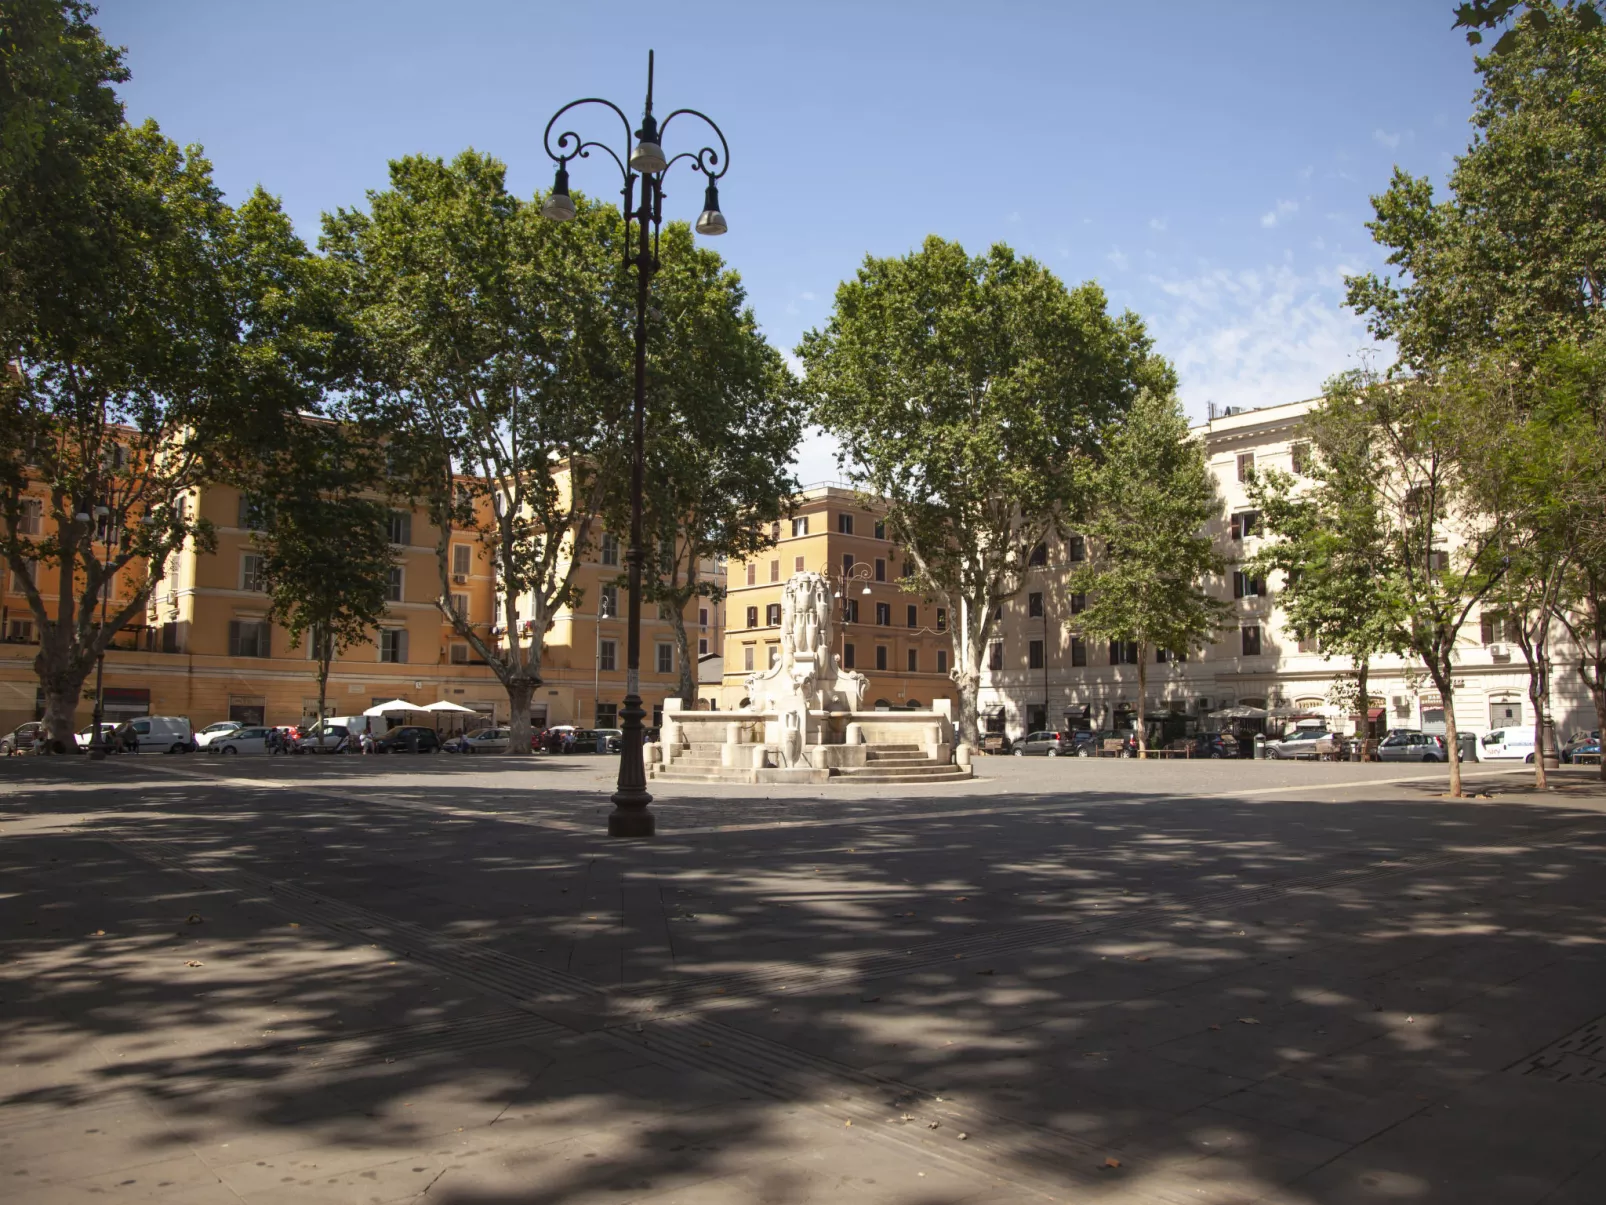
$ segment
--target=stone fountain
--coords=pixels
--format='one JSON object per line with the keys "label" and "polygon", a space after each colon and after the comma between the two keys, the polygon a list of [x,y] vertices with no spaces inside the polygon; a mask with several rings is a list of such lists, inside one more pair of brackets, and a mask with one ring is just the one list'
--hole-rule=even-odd
{"label": "stone fountain", "polygon": [[736,712],[685,711],[678,700],[667,701],[659,744],[647,747],[651,777],[668,780],[806,784],[836,781],[928,782],[971,777],[970,767],[952,765],[954,732],[949,702],[940,699],[927,711],[862,711],[869,683],[865,675],[842,667],[833,649],[834,599],[829,580],[818,572],[796,573],[783,587],[780,651],[775,665],[747,677],[747,704]]}

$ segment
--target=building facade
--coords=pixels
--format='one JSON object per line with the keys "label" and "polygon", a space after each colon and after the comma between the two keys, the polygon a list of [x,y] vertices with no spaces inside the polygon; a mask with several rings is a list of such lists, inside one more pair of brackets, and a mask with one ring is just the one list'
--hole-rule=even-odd
{"label": "building facade", "polygon": [[[170,559],[143,623],[120,632],[105,661],[104,712],[112,722],[147,714],[188,716],[198,728],[220,719],[291,725],[316,714],[316,668],[306,642],[292,648],[287,631],[269,621],[248,497],[227,486],[192,490],[185,504],[215,526],[216,551],[202,554],[189,545]],[[394,697],[421,704],[444,700],[472,709],[479,723],[505,723],[509,717],[506,690],[435,605],[442,592],[437,550],[439,533],[423,508],[393,510],[389,523],[397,560],[389,576],[387,614],[370,640],[346,650],[332,665],[326,703],[330,715],[352,714]],[[536,725],[614,726],[625,692],[625,636],[622,540],[596,531],[575,568],[576,603],[558,613],[545,641],[541,686],[531,703]],[[0,565],[0,732],[41,715],[43,702],[33,665],[39,639],[35,622],[15,575]],[[452,603],[494,642],[506,636],[489,552],[469,533],[448,544]],[[670,619],[651,606],[642,608],[642,695],[654,721],[679,686],[679,656]],[[688,605],[684,617],[692,654],[720,648],[722,608],[702,599]],[[111,599],[131,597],[146,569],[133,563],[120,574]],[[80,728],[91,721],[93,676],[77,713]],[[43,536],[50,523],[43,507],[27,534]],[[719,581],[720,567],[708,563],[706,576]],[[40,578],[42,588],[54,580],[48,569]],[[54,610],[55,594],[45,593],[46,607]]]}
{"label": "building facade", "polygon": [[835,649],[844,668],[857,670],[870,680],[865,707],[926,708],[939,698],[957,700],[957,690],[950,676],[952,650],[946,609],[899,584],[906,565],[902,552],[890,538],[884,520],[884,510],[849,487],[822,483],[799,492],[792,517],[774,526],[775,547],[751,559],[729,563],[723,675],[718,702],[719,709],[734,709],[746,702],[748,675],[768,669],[780,659],[782,589],[794,573],[814,570],[830,578],[838,595]]}
{"label": "building facade", "polygon": [[[1352,725],[1328,696],[1336,681],[1352,670],[1347,658],[1329,659],[1288,632],[1275,599],[1281,581],[1252,579],[1239,569],[1260,545],[1258,515],[1248,497],[1246,478],[1252,468],[1272,466],[1301,477],[1307,450],[1301,434],[1304,416],[1317,402],[1312,400],[1245,411],[1228,411],[1192,429],[1202,442],[1226,510],[1212,532],[1228,566],[1223,577],[1207,584],[1231,609],[1217,642],[1182,660],[1150,649],[1145,710],[1148,716],[1170,716],[1172,728],[1209,727],[1208,713],[1237,705],[1290,708],[1326,718],[1346,732]],[[1080,540],[1051,540],[1020,594],[1005,604],[986,659],[979,703],[986,727],[1015,736],[1047,727],[1129,728],[1137,707],[1136,646],[1078,639],[1074,618],[1082,602],[1065,584],[1085,552]],[[1497,615],[1474,611],[1460,636],[1454,698],[1458,729],[1470,733],[1533,723],[1525,661]],[[1370,665],[1369,713],[1374,725],[1444,732],[1444,703],[1415,660],[1385,655]],[[1576,671],[1576,652],[1562,646],[1555,650],[1552,709],[1559,735],[1594,727],[1594,707]]]}

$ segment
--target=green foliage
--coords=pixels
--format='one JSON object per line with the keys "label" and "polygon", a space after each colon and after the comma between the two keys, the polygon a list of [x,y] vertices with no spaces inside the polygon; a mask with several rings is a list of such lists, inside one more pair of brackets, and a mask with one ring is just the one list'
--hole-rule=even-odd
{"label": "green foliage", "polygon": [[1149,654],[1157,648],[1188,655],[1213,641],[1227,611],[1226,604],[1205,591],[1202,582],[1226,568],[1206,528],[1221,516],[1223,504],[1207,464],[1202,443],[1190,437],[1186,419],[1174,395],[1162,395],[1146,389],[1139,392],[1126,419],[1109,439],[1106,458],[1094,477],[1093,504],[1081,530],[1092,539],[1092,563],[1072,576],[1071,589],[1089,594],[1088,606],[1076,619],[1083,633],[1094,638],[1136,642],[1139,647],[1138,723],[1140,746],[1147,746],[1143,722]]}
{"label": "green foliage", "polygon": [[914,582],[951,608],[964,740],[977,739],[975,701],[986,634],[996,604],[1018,592],[1029,553],[1051,527],[1080,513],[1108,430],[1144,385],[1167,396],[1175,385],[1171,368],[1155,355],[1141,320],[1131,313],[1111,317],[1102,290],[1092,282],[1070,289],[1041,265],[1000,244],[973,258],[958,245],[931,235],[919,250],[900,258],[868,258],[855,277],[839,285],[829,326],[806,333],[799,349],[815,419],[841,439],[853,480],[889,501],[888,524],[907,551]]}
{"label": "green foliage", "polygon": [[[1429,181],[1396,170],[1388,191],[1374,199],[1373,235],[1402,274],[1398,280],[1369,274],[1349,279],[1348,302],[1379,337],[1396,339],[1405,362],[1419,370],[1492,352],[1529,365],[1557,341],[1588,342],[1603,335],[1602,303],[1606,295],[1606,29],[1593,6],[1545,2],[1527,4],[1497,53],[1476,61],[1482,80],[1473,121],[1478,135],[1450,176],[1451,199],[1436,202]],[[1508,15],[1509,5],[1477,6],[1496,21]]]}
{"label": "green foliage", "polygon": [[344,650],[368,639],[386,610],[388,575],[397,558],[388,536],[389,510],[382,496],[384,457],[380,442],[353,424],[301,422],[283,451],[264,465],[266,490],[251,496],[263,525],[254,540],[263,555],[262,576],[270,601],[270,617],[286,629],[295,648],[305,637],[311,641],[319,685],[319,720],[323,719],[329,663]]}
{"label": "green foliage", "polygon": [[[573,573],[609,487],[622,472],[630,397],[629,316],[635,292],[623,266],[619,212],[576,196],[577,219],[560,225],[539,216],[540,197],[527,202],[506,192],[503,164],[470,149],[449,163],[418,155],[391,162],[389,189],[370,193],[368,213],[344,210],[325,218],[323,242],[346,291],[357,349],[357,383],[364,410],[393,433],[393,471],[425,502],[439,531],[440,610],[510,690],[515,749],[527,748],[528,699],[540,679],[541,644],[558,608],[573,601]],[[448,561],[452,531],[470,532],[491,554],[507,627],[501,642],[451,609]]]}
{"label": "green foliage", "polygon": [[[1483,40],[1483,30],[1498,27],[1512,18],[1513,14],[1528,9],[1532,25],[1542,32],[1550,25],[1551,5],[1530,4],[1525,0],[1467,0],[1456,7],[1454,28],[1466,28],[1468,44],[1479,45]],[[1598,28],[1602,22],[1597,0],[1568,0],[1562,7],[1568,17],[1575,20],[1586,30]],[[1496,42],[1492,52],[1498,56],[1511,52],[1521,40],[1521,29],[1509,27]]]}
{"label": "green foliage", "polygon": [[[661,557],[643,564],[642,600],[665,607],[679,646],[680,695],[689,707],[696,703],[696,662],[684,626],[684,611],[694,597],[721,602],[725,588],[701,575],[700,563],[715,558],[746,558],[771,545],[770,524],[782,515],[798,485],[789,467],[804,424],[794,381],[779,354],[764,340],[738,277],[715,252],[695,246],[688,225],[673,222],[663,233],[649,326],[643,545],[671,549],[667,562]],[[629,531],[627,479],[621,474],[607,500],[606,524],[614,533]]]}

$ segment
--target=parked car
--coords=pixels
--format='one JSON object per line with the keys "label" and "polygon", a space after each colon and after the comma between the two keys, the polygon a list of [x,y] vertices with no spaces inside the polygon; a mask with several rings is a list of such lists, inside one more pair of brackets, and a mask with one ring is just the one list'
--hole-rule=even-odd
{"label": "parked car", "polygon": [[1071,732],[1045,731],[1032,732],[1014,746],[1013,755],[1017,757],[1026,756],[1045,756],[1049,757],[1070,756],[1074,754],[1074,743]]}
{"label": "parked car", "polygon": [[[74,739],[78,749],[85,750],[89,748],[93,738],[95,727],[93,723],[76,733]],[[100,726],[103,745],[110,745],[117,727],[115,723],[103,722]]]}
{"label": "parked car", "polygon": [[511,732],[504,728],[484,728],[472,733],[462,734],[443,743],[443,749],[449,752],[458,752],[466,754],[479,753],[504,753],[509,752]]}
{"label": "parked car", "polygon": [[1585,764],[1598,765],[1601,761],[1602,742],[1598,733],[1594,737],[1573,747],[1572,752],[1572,764]]}
{"label": "parked car", "polygon": [[1315,758],[1322,752],[1331,748],[1332,736],[1326,729],[1313,727],[1299,729],[1283,739],[1264,742],[1264,754],[1266,758],[1277,760],[1288,759]]}
{"label": "parked car", "polygon": [[316,723],[306,728],[299,744],[300,751],[314,753],[338,753],[353,752],[355,743],[346,726],[327,722],[320,728]]}
{"label": "parked car", "polygon": [[441,745],[438,735],[433,728],[405,725],[391,730],[375,742],[375,751],[381,753],[434,753],[440,751]]}
{"label": "parked car", "polygon": [[1448,762],[1447,745],[1443,736],[1411,730],[1395,729],[1378,743],[1376,755],[1378,762]]}
{"label": "parked car", "polygon": [[599,728],[590,731],[592,740],[592,749],[599,753],[615,753],[621,751],[623,731],[618,728]]}
{"label": "parked car", "polygon": [[1494,729],[1480,739],[1478,747],[1478,761],[1500,760],[1518,760],[1529,762],[1534,761],[1534,731],[1531,727]]}
{"label": "parked car", "polygon": [[242,753],[266,753],[269,728],[265,726],[243,726],[229,733],[216,737],[206,749],[228,755],[234,755]]}
{"label": "parked car", "polygon": [[1558,752],[1561,761],[1565,763],[1572,763],[1574,754],[1586,746],[1593,746],[1592,752],[1598,754],[1601,735],[1600,729],[1589,732],[1581,731],[1573,734],[1563,743]]}
{"label": "parked car", "polygon": [[31,721],[23,724],[13,731],[0,738],[0,756],[10,756],[15,754],[31,752],[36,739],[44,729],[44,724],[40,721]]}
{"label": "parked car", "polygon": [[1235,758],[1239,756],[1238,740],[1231,732],[1202,732],[1186,738],[1188,754],[1191,758],[1210,759]]}
{"label": "parked car", "polygon": [[196,748],[189,720],[183,717],[159,716],[145,716],[120,724],[115,731],[115,746],[125,751],[138,752],[188,753]]}
{"label": "parked car", "polygon": [[204,751],[210,748],[215,741],[224,736],[237,731],[247,725],[239,721],[230,720],[213,723],[194,736],[195,744],[198,750]]}

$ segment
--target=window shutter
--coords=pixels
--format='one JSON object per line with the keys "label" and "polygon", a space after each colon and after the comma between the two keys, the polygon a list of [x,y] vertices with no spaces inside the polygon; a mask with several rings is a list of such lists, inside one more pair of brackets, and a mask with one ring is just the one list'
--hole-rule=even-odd
{"label": "window shutter", "polygon": [[241,623],[237,620],[230,620],[228,627],[228,650],[230,656],[239,656],[241,641]]}
{"label": "window shutter", "polygon": [[1245,576],[1243,572],[1239,571],[1235,571],[1233,576],[1234,590],[1234,599],[1242,599],[1245,595]]}
{"label": "window shutter", "polygon": [[1236,513],[1231,516],[1231,539],[1236,541],[1243,539],[1242,522],[1242,516]]}
{"label": "window shutter", "polygon": [[1495,617],[1489,613],[1481,616],[1481,638],[1484,645],[1494,644],[1496,640],[1495,627]]}

